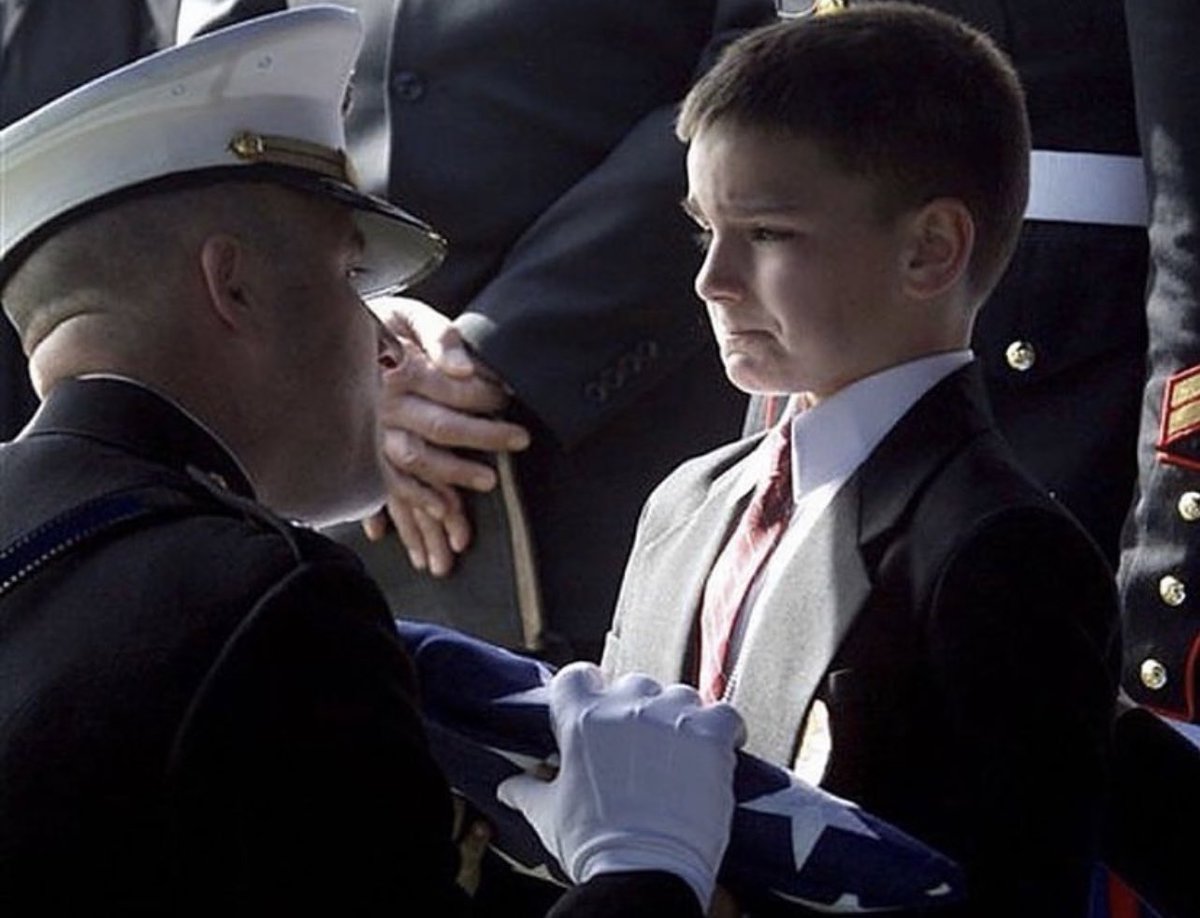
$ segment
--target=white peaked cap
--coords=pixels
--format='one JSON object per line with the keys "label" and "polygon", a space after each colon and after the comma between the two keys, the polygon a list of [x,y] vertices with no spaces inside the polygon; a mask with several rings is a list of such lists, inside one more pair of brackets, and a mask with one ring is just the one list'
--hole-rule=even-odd
{"label": "white peaked cap", "polygon": [[382,199],[359,192],[345,149],[343,106],[364,30],[355,12],[338,6],[308,6],[251,20],[139,60],[64,95],[0,132],[0,283],[9,276],[21,259],[65,222],[136,193],[230,180],[266,180],[333,197],[353,208],[366,241],[365,272],[358,284],[364,296],[402,289],[434,270],[443,257],[446,242],[424,223]]}

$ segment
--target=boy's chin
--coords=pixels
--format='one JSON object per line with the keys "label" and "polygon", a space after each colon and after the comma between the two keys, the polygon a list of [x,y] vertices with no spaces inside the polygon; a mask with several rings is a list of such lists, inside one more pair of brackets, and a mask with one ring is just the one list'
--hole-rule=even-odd
{"label": "boy's chin", "polygon": [[731,359],[726,359],[724,365],[727,378],[734,387],[747,394],[759,396],[783,396],[791,394],[794,390],[789,387],[786,381],[777,378],[742,359],[736,357]]}

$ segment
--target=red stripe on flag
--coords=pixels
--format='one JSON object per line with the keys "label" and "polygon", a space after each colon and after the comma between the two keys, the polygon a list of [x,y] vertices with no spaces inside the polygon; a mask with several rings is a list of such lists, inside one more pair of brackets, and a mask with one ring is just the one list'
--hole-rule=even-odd
{"label": "red stripe on flag", "polygon": [[1108,871],[1108,890],[1109,918],[1141,918],[1140,899],[1114,872]]}

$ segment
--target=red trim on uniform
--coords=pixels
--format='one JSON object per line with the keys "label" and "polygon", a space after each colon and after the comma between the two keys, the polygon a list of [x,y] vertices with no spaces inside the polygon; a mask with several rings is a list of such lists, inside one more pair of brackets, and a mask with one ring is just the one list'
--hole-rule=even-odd
{"label": "red trim on uniform", "polygon": [[1200,634],[1192,639],[1191,647],[1185,666],[1184,681],[1184,691],[1186,706],[1185,719],[1192,723],[1197,723],[1200,712],[1197,707],[1196,686],[1200,664]]}
{"label": "red trim on uniform", "polygon": [[1178,466],[1195,471],[1200,471],[1200,460],[1195,460],[1171,453],[1162,448],[1162,444],[1158,444],[1156,450],[1156,457],[1159,462]]}
{"label": "red trim on uniform", "polygon": [[1139,702],[1138,706],[1146,709],[1152,713],[1162,717],[1177,720],[1186,720],[1186,711],[1176,708],[1171,708],[1161,705],[1156,705],[1146,702]]}

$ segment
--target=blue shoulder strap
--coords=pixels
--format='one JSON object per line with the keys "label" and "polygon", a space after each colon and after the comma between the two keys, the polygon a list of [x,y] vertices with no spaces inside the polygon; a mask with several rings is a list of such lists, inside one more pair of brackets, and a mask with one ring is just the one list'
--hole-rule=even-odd
{"label": "blue shoulder strap", "polygon": [[23,534],[0,550],[0,597],[2,597],[49,563],[117,528],[145,522],[151,518],[173,514],[195,505],[194,500],[183,492],[163,487],[146,487],[110,493],[76,506]]}

